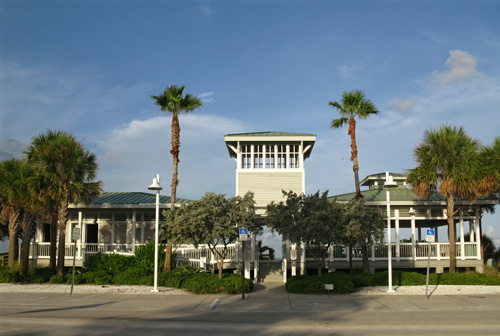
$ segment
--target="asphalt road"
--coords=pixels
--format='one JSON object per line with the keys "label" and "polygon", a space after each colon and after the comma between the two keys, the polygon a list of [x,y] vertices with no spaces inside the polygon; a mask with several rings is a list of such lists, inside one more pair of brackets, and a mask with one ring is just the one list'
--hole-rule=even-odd
{"label": "asphalt road", "polygon": [[417,335],[500,335],[500,295],[444,295],[431,297],[382,295],[376,296],[334,295],[309,295],[287,294],[282,285],[252,292],[243,301],[240,295],[170,295],[166,296],[119,294],[84,294],[74,293],[72,298],[63,293],[0,293],[0,334],[9,335],[218,335]]}

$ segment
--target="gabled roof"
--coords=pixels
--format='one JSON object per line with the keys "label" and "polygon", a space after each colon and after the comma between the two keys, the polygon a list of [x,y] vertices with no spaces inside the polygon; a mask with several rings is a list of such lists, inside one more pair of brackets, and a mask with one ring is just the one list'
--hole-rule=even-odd
{"label": "gabled roof", "polygon": [[242,142],[257,143],[261,142],[280,143],[293,143],[302,142],[304,145],[304,159],[308,158],[316,140],[316,134],[282,132],[267,131],[263,132],[255,132],[245,133],[227,134],[223,136],[230,156],[236,159],[237,153],[237,146],[238,142]]}
{"label": "gabled roof", "polygon": [[[150,205],[154,206],[156,203],[156,194],[152,194],[141,192],[105,192],[95,198],[89,204],[75,204],[71,207],[124,207],[136,205]],[[160,204],[170,204],[171,199],[170,196],[160,196]],[[191,200],[180,198],[176,198],[176,204],[180,205],[189,203]]]}
{"label": "gabled roof", "polygon": [[281,132],[270,131],[267,131],[263,132],[255,132],[245,133],[227,134],[223,136],[228,137],[258,137],[265,136],[263,137],[270,136],[268,137],[279,136],[290,136],[294,137],[307,136],[307,137],[312,136],[317,136],[314,134],[299,133]]}

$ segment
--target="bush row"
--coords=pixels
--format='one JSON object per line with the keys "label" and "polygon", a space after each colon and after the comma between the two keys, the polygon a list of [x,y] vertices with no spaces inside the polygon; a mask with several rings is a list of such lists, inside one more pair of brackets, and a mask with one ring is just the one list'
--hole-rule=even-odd
{"label": "bush row", "polygon": [[[324,285],[333,283],[334,287],[332,293],[339,294],[344,294],[353,292],[356,288],[376,286],[388,286],[388,271],[373,274],[357,273],[344,273],[342,272],[328,273],[320,277],[316,276],[297,276],[289,278],[286,285],[287,290],[292,293],[315,294],[328,293]],[[500,286],[500,277],[496,276],[488,276],[484,274],[472,272],[473,273],[456,273],[430,274],[429,279],[429,284],[434,285],[495,285]],[[393,271],[393,286],[418,286],[426,284],[426,275],[414,272]]]}

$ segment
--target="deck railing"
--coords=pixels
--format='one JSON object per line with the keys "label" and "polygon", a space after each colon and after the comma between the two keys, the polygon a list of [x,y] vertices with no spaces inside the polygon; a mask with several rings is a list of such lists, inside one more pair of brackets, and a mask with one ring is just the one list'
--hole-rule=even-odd
{"label": "deck railing", "polygon": [[[449,259],[449,243],[400,243],[399,245],[391,244],[393,260],[420,260],[427,259],[430,252],[430,259],[437,260],[444,260]],[[216,267],[217,259],[209,249],[207,245],[201,245],[196,248],[186,245],[182,245],[175,248],[177,259],[182,263],[198,267]],[[76,243],[76,259],[82,259],[89,255],[99,253],[115,253],[132,255],[135,247],[131,244],[119,244],[87,243],[81,245]],[[348,261],[348,248],[343,245],[332,245],[326,250],[326,246],[320,247],[313,247],[306,250],[306,260],[314,260],[314,253],[320,253],[331,261]],[[456,242],[456,258],[464,260],[469,259],[479,259],[477,242],[468,242],[463,244]],[[30,247],[30,259],[48,259],[50,255],[50,243],[32,243]],[[376,244],[368,247],[368,260],[387,260],[388,254],[387,244]],[[230,244],[224,262],[228,263],[237,261],[239,257],[239,252],[236,244]],[[73,258],[74,248],[74,243],[66,243],[65,250],[65,258]],[[362,260],[362,250],[360,246],[354,246],[352,260]],[[224,247],[218,247],[217,250],[221,251]],[[134,244],[136,248],[142,244]]]}
{"label": "deck railing", "polygon": [[[430,251],[430,259],[441,260],[449,259],[449,243],[418,243],[414,244],[410,243],[401,243],[398,245],[393,243],[391,246],[393,260],[414,260],[427,259]],[[343,245],[331,245],[327,251],[326,246],[320,247],[321,253],[326,256],[327,254],[330,261],[348,261],[348,248]],[[456,243],[456,259],[479,259],[477,242],[468,242],[463,244],[463,251],[461,243]],[[368,247],[368,258],[373,261],[378,260],[387,260],[388,256],[388,248],[387,244],[377,244]],[[352,260],[361,260],[362,256],[362,250],[360,246],[354,246]],[[311,247],[306,252],[306,260],[312,260],[315,254],[318,254],[318,247]]]}

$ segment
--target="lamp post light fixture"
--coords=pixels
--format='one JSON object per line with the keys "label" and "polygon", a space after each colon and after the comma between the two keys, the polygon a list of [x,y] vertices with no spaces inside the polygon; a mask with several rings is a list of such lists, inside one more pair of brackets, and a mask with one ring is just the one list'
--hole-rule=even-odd
{"label": "lamp post light fixture", "polygon": [[150,190],[156,190],[156,203],[155,226],[155,250],[154,273],[154,288],[151,292],[157,293],[158,291],[157,287],[158,273],[158,252],[159,230],[159,213],[160,191],[162,188],[160,185],[160,174],[157,174],[157,177],[153,179],[152,184],[147,188]]}
{"label": "lamp post light fixture", "polygon": [[392,175],[391,177],[388,172],[386,172],[386,180],[384,186],[386,189],[387,214],[387,232],[388,254],[388,293],[395,292],[392,287],[392,257],[391,236],[391,230],[390,207],[390,188],[397,188],[397,183],[393,181]]}

